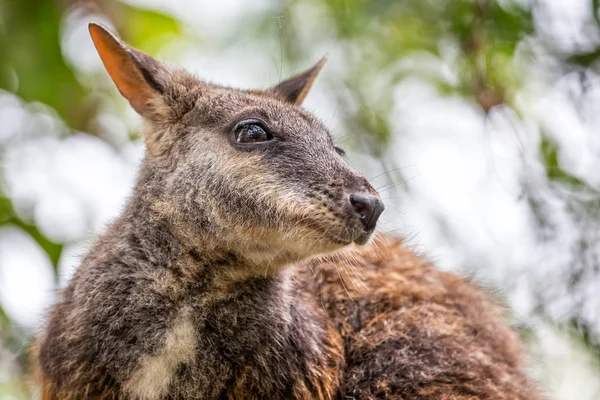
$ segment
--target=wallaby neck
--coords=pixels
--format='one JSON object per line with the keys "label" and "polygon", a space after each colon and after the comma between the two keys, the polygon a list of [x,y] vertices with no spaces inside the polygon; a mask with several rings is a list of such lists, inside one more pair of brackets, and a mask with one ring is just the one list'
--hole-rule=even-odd
{"label": "wallaby neck", "polygon": [[293,272],[290,268],[275,268],[269,264],[262,266],[251,263],[239,250],[230,248],[215,241],[211,233],[179,226],[173,216],[157,211],[156,203],[160,201],[143,180],[150,177],[142,175],[133,196],[129,200],[121,217],[114,223],[106,234],[108,240],[100,241],[110,243],[110,247],[118,249],[128,258],[133,258],[137,260],[135,264],[147,269],[166,270],[181,278],[181,283],[208,291],[228,293],[240,288],[246,283],[250,285],[265,284],[276,286],[278,291],[285,290]]}
{"label": "wallaby neck", "polygon": [[246,280],[264,279],[288,269],[287,265],[298,260],[284,252],[268,247],[258,249],[237,241],[232,241],[230,237],[219,232],[220,227],[214,228],[218,224],[211,220],[210,212],[195,205],[194,210],[194,220],[180,216],[179,211],[185,204],[173,203],[173,195],[164,179],[165,173],[145,159],[134,192],[128,202],[122,215],[106,235],[114,237],[112,241],[120,241],[123,245],[118,247],[130,250],[133,257],[139,257],[148,262],[147,268],[164,268],[178,270],[183,274],[205,279],[210,278],[217,287],[240,283]]}

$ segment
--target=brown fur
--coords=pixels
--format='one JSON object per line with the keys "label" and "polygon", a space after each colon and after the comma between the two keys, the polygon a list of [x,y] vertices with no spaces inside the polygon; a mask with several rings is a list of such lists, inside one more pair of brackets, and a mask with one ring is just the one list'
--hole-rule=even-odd
{"label": "brown fur", "polygon": [[535,389],[523,374],[520,345],[517,335],[502,319],[503,309],[490,303],[484,292],[472,284],[449,273],[441,272],[406,248],[399,239],[389,236],[375,237],[374,245],[362,249],[352,249],[339,255],[322,258],[309,263],[317,279],[316,290],[331,320],[344,340],[346,361],[341,393],[347,398],[364,399],[386,398],[395,399],[539,399]]}
{"label": "brown fur", "polygon": [[[439,272],[401,246],[397,240],[381,236],[373,246],[306,262],[307,257],[335,251],[354,242],[363,243],[369,235],[349,200],[351,193],[376,194],[365,178],[351,169],[337,153],[328,131],[318,120],[298,107],[323,63],[267,91],[243,91],[207,84],[183,71],[171,69],[119,41],[96,24],[90,28],[103,61],[121,92],[144,118],[144,135],[148,150],[141,167],[137,185],[123,213],[96,242],[50,312],[36,351],[44,400],[95,399],[343,399],[347,398],[444,399],[533,399],[537,398],[521,370],[517,339],[480,292],[454,276]],[[232,140],[232,131],[249,118],[258,119],[273,132],[274,141],[244,146]],[[349,275],[345,283],[339,278],[358,267],[365,281]]]}

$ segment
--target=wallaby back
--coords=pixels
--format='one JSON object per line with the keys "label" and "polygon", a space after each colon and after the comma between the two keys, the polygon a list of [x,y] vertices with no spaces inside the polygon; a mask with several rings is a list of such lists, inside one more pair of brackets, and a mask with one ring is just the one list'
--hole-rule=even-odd
{"label": "wallaby back", "polygon": [[376,236],[372,245],[313,260],[308,265],[309,274],[317,278],[314,288],[333,325],[342,337],[344,345],[345,368],[340,390],[341,398],[362,399],[407,399],[424,400],[453,399],[462,400],[493,399],[540,399],[539,394],[524,372],[521,344],[517,335],[505,321],[507,310],[491,302],[486,292],[473,283],[450,273],[438,271],[434,266],[408,248],[397,238],[387,235]]}

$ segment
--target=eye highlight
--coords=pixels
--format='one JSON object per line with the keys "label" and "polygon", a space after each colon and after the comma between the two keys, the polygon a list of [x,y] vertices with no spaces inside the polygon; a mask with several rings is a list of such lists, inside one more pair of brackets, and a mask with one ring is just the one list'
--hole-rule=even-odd
{"label": "eye highlight", "polygon": [[273,136],[259,121],[251,120],[242,122],[234,128],[233,137],[235,142],[240,143],[256,143],[265,142],[273,139]]}
{"label": "eye highlight", "polygon": [[341,156],[345,156],[346,154],[346,152],[341,148],[337,146],[334,146],[334,148],[336,152],[337,153]]}

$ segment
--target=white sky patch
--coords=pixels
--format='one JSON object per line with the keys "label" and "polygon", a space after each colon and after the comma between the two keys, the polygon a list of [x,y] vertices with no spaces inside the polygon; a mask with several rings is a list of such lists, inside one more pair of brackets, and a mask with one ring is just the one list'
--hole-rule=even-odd
{"label": "white sky patch", "polygon": [[72,278],[80,263],[83,257],[93,242],[90,240],[83,240],[78,242],[65,245],[61,254],[58,265],[58,273],[59,271],[58,284],[59,288],[64,288]]}
{"label": "white sky patch", "polygon": [[[475,272],[478,278],[504,290],[524,317],[532,308],[532,295],[524,295],[524,289],[533,290],[543,296],[546,289],[549,294],[547,301],[548,306],[559,299],[567,301],[554,304],[554,309],[567,313],[574,311],[577,300],[567,293],[556,297],[558,291],[566,284],[564,278],[569,272],[572,256],[570,248],[578,239],[578,231],[575,221],[566,213],[564,201],[543,187],[543,168],[527,154],[536,153],[537,134],[515,120],[512,125],[503,121],[514,118],[508,110],[497,112],[486,119],[479,110],[462,99],[452,98],[440,99],[424,83],[420,86],[414,82],[406,86],[399,86],[396,93],[397,105],[393,112],[404,122],[396,134],[392,152],[400,165],[413,165],[417,176],[408,182],[408,192],[397,206],[404,212],[400,222],[408,232],[418,229],[417,240],[442,268]],[[523,193],[522,183],[528,180],[539,186],[537,190],[549,201],[558,236],[548,244],[540,239],[535,219]],[[406,102],[407,92],[417,101]],[[523,279],[530,280],[535,286],[523,285]],[[591,151],[589,147],[579,149],[581,153]]]}
{"label": "white sky patch", "polygon": [[30,330],[37,328],[42,321],[44,311],[51,305],[54,298],[54,276],[51,261],[43,250],[27,233],[14,226],[5,226],[0,228],[0,302],[8,315],[20,325]]}
{"label": "white sky patch", "polygon": [[104,73],[104,67],[99,57],[89,34],[88,25],[90,21],[98,22],[106,26],[114,32],[116,32],[110,20],[101,15],[95,14],[91,14],[88,8],[75,5],[68,10],[63,17],[61,33],[61,50],[66,61],[74,67],[79,72],[87,75],[95,73]]}
{"label": "white sky patch", "polygon": [[539,369],[537,375],[547,393],[549,400],[564,400],[568,399],[587,400],[597,400],[600,396],[600,381],[597,374],[600,369],[600,363],[590,354],[588,349],[574,337],[546,323],[540,321],[537,327],[532,348],[535,362]]}
{"label": "white sky patch", "polygon": [[6,190],[18,209],[25,215],[32,214],[36,223],[51,240],[60,243],[71,242],[102,230],[105,224],[119,214],[125,198],[130,192],[134,181],[135,171],[131,163],[100,139],[84,134],[76,134],[63,139],[57,138],[46,138],[27,142],[20,146],[9,149],[5,162]]}
{"label": "white sky patch", "polygon": [[[580,91],[580,78],[579,73],[571,73],[562,78],[551,91],[537,94],[538,102],[532,107],[543,128],[559,149],[559,160],[561,167],[578,178],[583,180],[593,187],[600,189],[600,160],[600,136],[589,134],[600,129],[597,106],[598,102],[594,102],[594,97],[599,101],[600,85],[600,80],[596,75],[588,74],[589,82],[588,95],[584,95],[580,104],[574,104],[570,95],[583,95]],[[593,110],[589,109],[591,104],[595,105]]]}
{"label": "white sky patch", "polygon": [[22,107],[21,102],[15,95],[0,90],[0,121],[3,121],[0,125],[0,145],[6,145],[8,141],[18,136],[27,122],[29,115],[26,110]]}
{"label": "white sky patch", "polygon": [[543,34],[552,44],[557,50],[565,52],[582,51],[590,51],[596,46],[600,40],[600,36],[592,15],[591,1],[587,0],[542,0],[539,7],[535,7],[534,18],[538,32]]}

